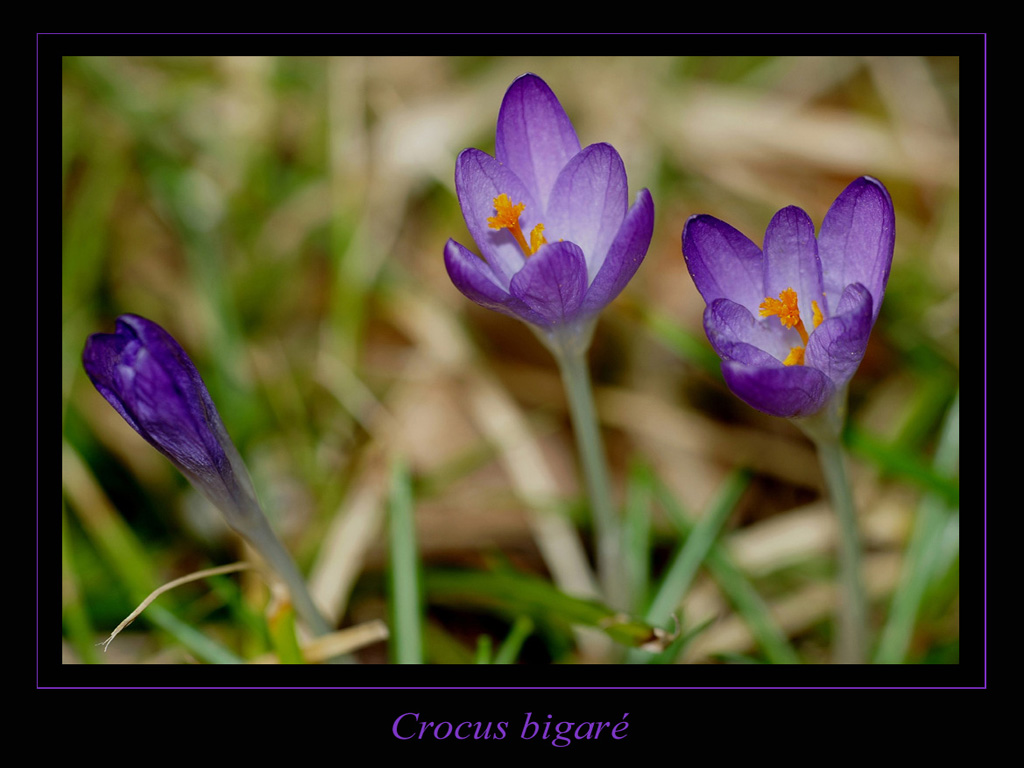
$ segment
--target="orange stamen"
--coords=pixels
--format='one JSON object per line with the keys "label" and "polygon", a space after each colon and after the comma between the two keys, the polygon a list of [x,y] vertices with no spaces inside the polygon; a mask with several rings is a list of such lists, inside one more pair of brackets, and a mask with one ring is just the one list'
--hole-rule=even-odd
{"label": "orange stamen", "polygon": [[513,205],[507,194],[502,193],[492,201],[497,215],[488,218],[488,225],[494,229],[508,229],[519,245],[526,257],[533,255],[543,245],[547,242],[542,233],[544,228],[543,224],[538,223],[531,232],[530,243],[527,242],[519,223],[519,217],[525,209],[525,204],[521,202]]}
{"label": "orange stamen", "polygon": [[532,231],[530,240],[531,244],[531,254],[536,253],[540,246],[547,243],[547,242],[543,235],[544,226],[542,223],[538,223]]}
{"label": "orange stamen", "polygon": [[[810,337],[799,315],[798,299],[796,291],[791,288],[786,288],[779,295],[778,300],[767,296],[759,308],[761,317],[778,316],[783,326],[787,328],[795,328],[799,334],[804,346],[791,348],[789,356],[782,362],[786,365],[804,365],[804,349]],[[813,327],[817,328],[825,318],[816,301],[812,299]]]}
{"label": "orange stamen", "polygon": [[792,347],[789,354],[783,362],[786,366],[797,365],[804,365],[804,357],[805,351],[803,347]]}

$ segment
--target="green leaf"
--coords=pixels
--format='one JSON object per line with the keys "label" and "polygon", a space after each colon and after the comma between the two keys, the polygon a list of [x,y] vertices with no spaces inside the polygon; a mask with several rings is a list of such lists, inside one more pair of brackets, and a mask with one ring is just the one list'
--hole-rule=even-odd
{"label": "green leaf", "polygon": [[430,602],[452,606],[493,609],[505,615],[528,616],[538,623],[558,626],[579,625],[600,629],[615,641],[628,646],[636,647],[659,640],[661,633],[647,623],[622,614],[599,602],[566,595],[545,579],[510,570],[478,571],[447,569],[432,569],[424,574],[425,591]]}

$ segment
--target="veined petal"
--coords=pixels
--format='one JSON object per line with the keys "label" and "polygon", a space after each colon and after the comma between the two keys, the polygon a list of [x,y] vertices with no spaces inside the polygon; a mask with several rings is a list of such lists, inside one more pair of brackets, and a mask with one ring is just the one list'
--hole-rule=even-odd
{"label": "veined petal", "polygon": [[786,366],[766,354],[756,365],[733,361],[722,361],[722,371],[726,382],[731,391],[749,405],[767,414],[788,418],[810,415],[821,409],[832,395],[833,387],[825,373],[810,367],[797,365]]}
{"label": "veined petal", "polygon": [[865,352],[872,327],[873,301],[869,290],[859,283],[846,287],[838,303],[836,314],[826,320],[811,334],[805,353],[805,364],[823,371],[837,387],[841,387],[853,376]]}
{"label": "veined petal", "polygon": [[559,172],[580,149],[580,144],[572,124],[556,96],[540,77],[527,73],[516,79],[505,94],[498,117],[495,146],[496,159],[521,178],[534,199],[545,209]]}
{"label": "veined petal", "polygon": [[738,230],[714,217],[707,215],[695,215],[688,218],[682,234],[682,250],[692,279],[707,304],[719,298],[727,298],[740,304],[754,315],[765,297],[762,253],[760,248]]}
{"label": "veined petal", "polygon": [[465,296],[483,307],[501,312],[534,323],[544,323],[545,319],[502,287],[490,266],[456,241],[449,239],[446,244],[444,255],[446,269],[452,282]]}
{"label": "veined petal", "polygon": [[818,240],[824,278],[824,289],[831,314],[835,313],[835,305],[847,285],[859,283],[866,287],[873,299],[872,325],[880,310],[892,262],[895,238],[895,215],[890,195],[882,183],[873,178],[864,176],[851,183],[836,199],[824,217]]}
{"label": "veined petal", "polygon": [[520,218],[520,226],[524,232],[529,232],[540,221],[543,211],[523,183],[511,170],[480,150],[466,149],[457,157],[455,177],[457,196],[469,231],[484,257],[494,270],[502,285],[507,288],[513,275],[522,267],[525,257],[520,247],[507,229],[492,229],[487,220],[495,215],[494,200],[501,194],[507,194],[513,204],[524,203],[525,208]]}
{"label": "veined petal", "polygon": [[792,288],[797,292],[800,317],[807,329],[813,328],[812,302],[817,302],[820,308],[825,308],[822,292],[822,274],[813,222],[803,210],[795,206],[790,206],[777,212],[769,224],[764,241],[764,283],[765,297],[778,298],[783,289]]}
{"label": "veined petal", "polygon": [[608,252],[622,225],[628,206],[628,194],[626,174],[621,158],[615,149],[606,143],[589,145],[573,157],[562,170],[555,182],[545,214],[544,224],[549,238],[567,240],[579,245],[587,260],[588,276],[592,279],[600,269]]}
{"label": "veined petal", "polygon": [[641,189],[636,200],[625,216],[603,262],[591,282],[585,298],[582,311],[586,313],[597,312],[616,298],[632,278],[645,256],[653,234],[654,206],[648,189]]}
{"label": "veined petal", "polygon": [[581,250],[576,244],[569,242],[555,242],[542,246],[537,253],[528,259],[526,265],[513,277],[510,288],[513,296],[519,299],[543,319],[542,326],[551,326],[570,323],[578,315],[587,287],[586,264]]}

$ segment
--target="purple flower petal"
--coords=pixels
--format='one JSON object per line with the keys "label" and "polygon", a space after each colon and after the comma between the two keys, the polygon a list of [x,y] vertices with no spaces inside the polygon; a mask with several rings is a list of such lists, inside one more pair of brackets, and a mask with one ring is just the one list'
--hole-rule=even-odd
{"label": "purple flower petal", "polygon": [[824,279],[824,289],[829,307],[829,315],[835,314],[835,305],[847,285],[860,282],[870,293],[873,299],[872,322],[877,319],[890,271],[895,239],[895,215],[890,195],[884,186],[875,179],[866,176],[853,181],[836,199],[824,218],[818,240]]}
{"label": "purple flower petal", "polygon": [[654,208],[652,199],[647,189],[641,189],[635,202],[629,210],[597,273],[593,278],[584,300],[581,312],[585,314],[596,313],[616,298],[630,281],[644,259],[653,234]]}
{"label": "purple flower petal", "polygon": [[511,293],[544,319],[544,326],[568,324],[576,315],[582,303],[587,287],[586,263],[581,249],[572,242],[555,242],[542,247],[512,279]]}
{"label": "purple flower petal", "polygon": [[817,302],[821,309],[825,307],[822,295],[822,272],[813,222],[803,210],[793,205],[777,212],[768,225],[764,242],[764,285],[765,297],[778,298],[782,291],[791,288],[797,292],[800,317],[807,329],[813,328],[812,302]]}
{"label": "purple flower petal", "polygon": [[873,310],[872,296],[864,286],[858,283],[847,287],[839,301],[836,314],[823,322],[811,335],[806,349],[805,364],[821,370],[839,387],[844,386],[854,374],[864,355],[872,327]]}
{"label": "purple flower petal", "polygon": [[797,365],[785,366],[773,357],[766,355],[755,365],[732,361],[723,361],[722,370],[725,380],[731,391],[755,409],[771,415],[788,418],[811,415],[821,409],[832,395],[833,387],[827,376],[820,371],[810,367]]}
{"label": "purple flower petal", "polygon": [[602,265],[601,259],[607,254],[620,229],[628,207],[626,174],[621,158],[614,148],[607,144],[594,144],[579,152],[562,170],[555,183],[545,215],[545,233],[549,240],[567,240],[578,244],[587,259],[588,276],[592,279]]}
{"label": "purple flower petal", "polygon": [[729,298],[745,307],[753,314],[757,314],[759,305],[765,299],[762,250],[743,234],[728,224],[708,215],[690,216],[683,230],[682,247],[687,266],[695,285],[707,304],[719,298]]}
{"label": "purple flower petal", "polygon": [[516,79],[505,94],[498,117],[495,146],[495,157],[521,179],[534,199],[545,209],[559,173],[580,150],[581,146],[572,124],[556,96],[542,79],[533,74],[525,74]]}
{"label": "purple flower petal", "polygon": [[489,265],[454,240],[449,239],[445,247],[445,265],[453,284],[468,298],[484,307],[534,323],[541,324],[546,323],[545,318],[532,310],[519,299],[513,296],[501,286]]}

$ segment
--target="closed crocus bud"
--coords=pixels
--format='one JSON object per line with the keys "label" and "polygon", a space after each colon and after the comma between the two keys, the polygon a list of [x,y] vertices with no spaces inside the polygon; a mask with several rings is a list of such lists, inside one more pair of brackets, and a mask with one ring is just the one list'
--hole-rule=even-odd
{"label": "closed crocus bud", "polygon": [[140,316],[128,314],[117,319],[115,334],[93,334],[87,341],[83,356],[85,370],[99,392],[137,432],[175,465],[223,514],[233,529],[243,534],[254,514],[262,517],[246,467],[226,431],[216,408],[198,371],[182,347],[159,325]]}
{"label": "closed crocus bud", "polygon": [[270,526],[258,502],[247,469],[226,430],[199,373],[183,348],[161,326],[140,316],[128,314],[117,318],[115,334],[94,334],[88,339],[83,354],[83,366],[96,388],[133,429],[171,461],[205,497],[220,510],[229,526],[245,539],[278,574],[289,588],[297,611],[316,633],[325,634],[330,629],[310,598],[296,565]]}

